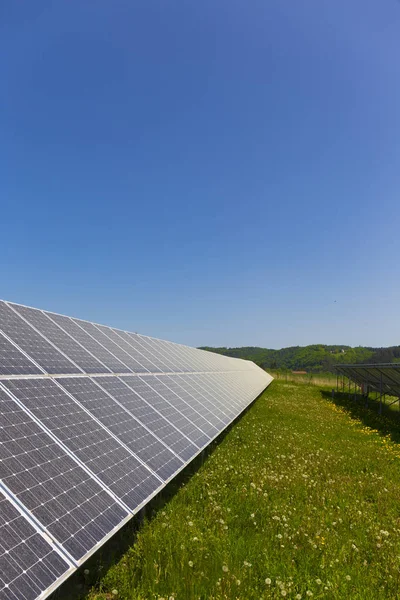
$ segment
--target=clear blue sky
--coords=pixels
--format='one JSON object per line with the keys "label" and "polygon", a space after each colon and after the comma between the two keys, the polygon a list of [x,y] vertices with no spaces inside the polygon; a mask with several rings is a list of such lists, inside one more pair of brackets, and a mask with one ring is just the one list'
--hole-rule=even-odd
{"label": "clear blue sky", "polygon": [[181,0],[19,0],[0,1],[0,297],[6,299],[193,345],[259,345],[269,347],[323,343],[381,345],[400,344],[400,200],[400,60],[400,3],[396,0]]}

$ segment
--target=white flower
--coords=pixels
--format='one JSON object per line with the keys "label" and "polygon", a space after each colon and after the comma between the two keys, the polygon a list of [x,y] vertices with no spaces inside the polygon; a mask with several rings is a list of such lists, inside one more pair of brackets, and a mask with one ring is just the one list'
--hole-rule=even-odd
{"label": "white flower", "polygon": [[312,591],[308,590],[307,589],[306,595],[310,597],[314,595],[313,594]]}
{"label": "white flower", "polygon": [[189,567],[193,567],[193,562],[191,561],[188,562]]}
{"label": "white flower", "polygon": [[89,569],[85,569],[84,572],[85,575],[89,575],[90,571]]}
{"label": "white flower", "polygon": [[112,595],[117,596],[118,595],[118,591],[115,589],[112,590]]}
{"label": "white flower", "polygon": [[189,521],[188,524],[191,528],[193,526],[193,522],[191,521]]}
{"label": "white flower", "polygon": [[229,570],[229,569],[227,565],[223,565],[222,568],[223,572],[228,572]]}
{"label": "white flower", "polygon": [[267,585],[271,585],[271,583],[272,583],[270,578],[266,578],[265,580],[265,584]]}
{"label": "white flower", "polygon": [[301,600],[302,598],[301,594],[298,593],[295,597],[296,600]]}
{"label": "white flower", "polygon": [[351,576],[350,575],[346,575],[346,580],[349,581],[351,580]]}
{"label": "white flower", "polygon": [[284,596],[288,595],[287,594],[287,593],[283,588],[281,591],[281,595]]}
{"label": "white flower", "polygon": [[317,578],[319,579],[316,579],[316,583],[319,585],[323,584],[322,583],[321,579]]}

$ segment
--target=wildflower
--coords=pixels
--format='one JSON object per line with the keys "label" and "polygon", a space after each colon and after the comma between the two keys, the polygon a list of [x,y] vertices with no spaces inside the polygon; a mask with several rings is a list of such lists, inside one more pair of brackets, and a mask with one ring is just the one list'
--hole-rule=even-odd
{"label": "wildflower", "polygon": [[189,561],[188,563],[189,567],[191,567],[192,569],[193,565],[193,561]]}
{"label": "wildflower", "polygon": [[288,595],[287,594],[286,590],[282,589],[281,591],[281,595],[284,596]]}
{"label": "wildflower", "polygon": [[307,589],[306,595],[310,597],[314,595],[313,594],[312,591],[308,590]]}
{"label": "wildflower", "polygon": [[250,517],[254,519],[255,515],[255,513],[251,513]]}
{"label": "wildflower", "polygon": [[189,527],[192,527],[193,526],[193,522],[191,521],[189,521],[188,524]]}
{"label": "wildflower", "polygon": [[302,598],[301,594],[298,593],[295,597],[296,600],[301,600]]}
{"label": "wildflower", "polygon": [[322,583],[321,579],[317,578],[319,579],[316,579],[316,583],[319,585],[323,584]]}
{"label": "wildflower", "polygon": [[228,572],[229,570],[229,569],[227,565],[223,565],[222,568],[223,572]]}
{"label": "wildflower", "polygon": [[118,591],[115,589],[112,590],[112,595],[115,596],[117,596],[118,595]]}
{"label": "wildflower", "polygon": [[266,578],[265,581],[266,585],[271,585],[271,583],[272,583],[270,578]]}
{"label": "wildflower", "polygon": [[85,575],[89,575],[90,571],[89,569],[85,569],[84,572]]}
{"label": "wildflower", "polygon": [[351,580],[351,576],[350,575],[346,575],[346,577],[345,577],[347,581],[350,581]]}

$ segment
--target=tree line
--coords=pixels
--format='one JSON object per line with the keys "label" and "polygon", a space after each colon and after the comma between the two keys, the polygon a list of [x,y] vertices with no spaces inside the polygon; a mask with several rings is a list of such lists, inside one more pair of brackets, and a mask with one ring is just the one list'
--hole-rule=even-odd
{"label": "tree line", "polygon": [[202,349],[237,358],[251,360],[264,369],[275,369],[304,370],[308,372],[333,372],[335,364],[372,363],[393,363],[400,362],[400,346],[376,348],[359,346],[353,347],[342,345],[318,345],[298,346],[284,348],[279,350],[257,347],[244,347],[232,348],[222,347],[218,348],[210,347],[202,347]]}

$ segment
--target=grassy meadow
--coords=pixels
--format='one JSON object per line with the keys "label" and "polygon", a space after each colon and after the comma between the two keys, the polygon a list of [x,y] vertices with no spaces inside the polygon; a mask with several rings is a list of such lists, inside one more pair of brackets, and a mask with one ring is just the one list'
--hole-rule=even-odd
{"label": "grassy meadow", "polygon": [[400,598],[400,449],[397,445],[400,420],[395,410],[380,417],[374,408],[368,410],[339,395],[333,403],[329,389],[277,380],[267,390],[213,448],[203,463],[192,466],[192,474],[179,481],[169,497],[160,498],[137,531],[129,524],[119,535],[119,541],[107,546],[88,563],[89,573],[80,572],[57,593],[57,598],[84,598],[88,600],[192,600],[312,598],[375,600]]}

